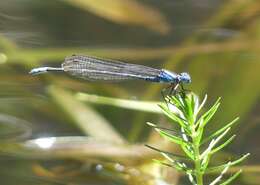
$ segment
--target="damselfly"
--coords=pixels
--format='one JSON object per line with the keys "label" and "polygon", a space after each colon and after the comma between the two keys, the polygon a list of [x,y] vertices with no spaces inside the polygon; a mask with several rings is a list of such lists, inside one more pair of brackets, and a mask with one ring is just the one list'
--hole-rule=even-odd
{"label": "damselfly", "polygon": [[43,67],[35,68],[30,71],[30,74],[35,75],[52,71],[61,71],[66,72],[72,75],[86,80],[93,81],[108,81],[115,82],[113,81],[136,80],[143,80],[151,82],[166,83],[170,84],[171,92],[175,91],[179,85],[181,85],[184,83],[191,83],[191,78],[189,74],[185,72],[179,74],[163,69],[157,69],[141,65],[133,64],[126,63],[118,61],[99,58],[89,56],[77,55],[71,55],[73,56],[66,57],[60,68],[48,67]]}

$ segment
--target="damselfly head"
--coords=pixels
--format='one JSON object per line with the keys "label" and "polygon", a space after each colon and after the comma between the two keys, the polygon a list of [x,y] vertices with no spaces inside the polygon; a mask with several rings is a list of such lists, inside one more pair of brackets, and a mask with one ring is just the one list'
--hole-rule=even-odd
{"label": "damselfly head", "polygon": [[191,83],[191,78],[189,74],[185,72],[179,74],[179,78],[180,82],[187,83]]}

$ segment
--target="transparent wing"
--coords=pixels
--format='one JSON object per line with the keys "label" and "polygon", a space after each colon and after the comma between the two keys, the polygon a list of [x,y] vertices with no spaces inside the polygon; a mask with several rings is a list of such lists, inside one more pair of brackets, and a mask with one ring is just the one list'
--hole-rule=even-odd
{"label": "transparent wing", "polygon": [[64,71],[70,74],[87,80],[94,81],[98,80],[115,81],[138,79],[148,80],[152,81],[157,78],[161,71],[161,70],[148,67],[142,65],[132,64],[116,61],[97,58],[93,57],[76,55],[66,58],[64,63],[62,65]]}

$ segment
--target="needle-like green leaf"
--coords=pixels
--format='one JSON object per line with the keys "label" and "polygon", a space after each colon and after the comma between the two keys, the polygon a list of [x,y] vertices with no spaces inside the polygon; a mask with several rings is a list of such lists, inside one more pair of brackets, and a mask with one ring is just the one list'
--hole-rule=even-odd
{"label": "needle-like green leaf", "polygon": [[184,156],[180,155],[165,151],[159,149],[146,144],[145,146],[152,149],[153,150],[157,151],[161,153],[167,154],[167,155],[171,156],[176,159],[179,160],[191,161],[192,160]]}
{"label": "needle-like green leaf", "polygon": [[248,153],[244,155],[238,159],[229,163],[214,167],[211,167],[206,170],[206,173],[210,173],[220,171],[228,165],[231,166],[235,165],[241,162],[247,158],[250,154],[251,153]]}
{"label": "needle-like green leaf", "polygon": [[152,126],[150,127],[156,128],[162,130],[169,131],[176,135],[177,135],[179,134],[175,131],[177,130],[175,130],[168,128],[158,126],[150,122],[147,122],[147,125]]}
{"label": "needle-like green leaf", "polygon": [[219,102],[221,98],[218,98],[218,99],[215,103],[207,112],[202,115],[196,123],[195,126],[196,124],[196,128],[200,129],[204,127],[210,120],[211,119],[218,109],[220,104]]}
{"label": "needle-like green leaf", "polygon": [[223,127],[219,129],[208,137],[201,142],[201,144],[203,144],[215,137],[220,134],[229,127],[233,127],[231,126],[239,120],[238,116],[237,118],[236,118],[232,121]]}
{"label": "needle-like green leaf", "polygon": [[205,104],[207,99],[207,94],[206,94],[202,102],[199,106],[197,110],[197,111],[194,112],[196,116],[198,114]]}
{"label": "needle-like green leaf", "polygon": [[215,185],[220,182],[223,177],[224,174],[226,173],[230,166],[228,164],[222,171],[218,177],[209,184],[210,185]]}
{"label": "needle-like green leaf", "polygon": [[231,142],[232,142],[236,135],[234,135],[232,136],[222,144],[219,146],[215,148],[211,151],[211,155],[212,154],[217,152],[226,146]]}
{"label": "needle-like green leaf", "polygon": [[172,114],[172,111],[171,113],[167,105],[163,104],[161,104],[159,105],[165,115],[169,118],[175,122],[177,122],[181,127],[186,128],[185,121],[186,120],[184,120],[177,114]]}
{"label": "needle-like green leaf", "polygon": [[186,142],[182,140],[183,139],[177,136],[175,136],[164,131],[157,128],[155,130],[161,135],[167,139],[175,143],[180,145],[184,143],[188,144]]}
{"label": "needle-like green leaf", "polygon": [[242,172],[242,170],[240,170],[234,174],[222,183],[219,185],[228,185],[229,184],[239,176]]}
{"label": "needle-like green leaf", "polygon": [[230,128],[227,128],[223,133],[216,138],[211,141],[207,149],[201,154],[201,158],[203,159],[205,157],[210,153],[211,153],[212,150],[217,143],[229,132]]}
{"label": "needle-like green leaf", "polygon": [[185,172],[186,173],[185,169],[174,163],[170,164],[159,160],[153,159],[153,161],[159,164],[173,168],[174,168],[179,171],[181,172]]}
{"label": "needle-like green leaf", "polygon": [[191,145],[183,145],[185,144],[181,145],[182,150],[183,150],[188,157],[193,160],[194,160],[194,153],[192,149]]}

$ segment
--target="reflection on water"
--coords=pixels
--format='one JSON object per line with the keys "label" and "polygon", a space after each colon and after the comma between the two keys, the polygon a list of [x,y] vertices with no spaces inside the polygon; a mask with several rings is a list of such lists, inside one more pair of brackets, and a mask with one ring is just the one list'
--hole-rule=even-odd
{"label": "reflection on water", "polygon": [[[156,105],[161,99],[162,85],[131,81],[124,83],[104,83],[88,82],[72,78],[63,74],[50,74],[34,77],[27,75],[30,69],[37,66],[58,66],[66,56],[74,54],[85,54],[128,61],[132,63],[139,63],[149,66],[168,69],[177,72],[186,71],[191,74],[193,81],[187,88],[200,95],[208,94],[209,102],[213,102],[217,97],[222,96],[221,110],[209,126],[209,132],[237,116],[241,119],[235,130],[240,132],[234,143],[214,161],[221,163],[223,159],[249,152],[256,154],[251,156],[239,183],[244,184],[257,184],[260,179],[256,172],[259,168],[258,142],[259,138],[259,66],[259,14],[260,6],[259,1],[241,1],[237,0],[225,1],[200,0],[196,1],[185,0],[177,1],[116,0],[107,2],[106,0],[89,1],[79,0],[40,1],[34,0],[0,1],[0,145],[1,163],[0,170],[1,182],[7,185],[17,184],[17,180],[22,184],[105,184],[187,184],[180,174],[170,169],[155,165],[151,159],[162,157],[146,148],[143,143],[150,143],[163,149],[176,152],[176,148],[172,144],[166,143],[149,130],[145,122],[162,123],[166,122],[159,113]],[[131,101],[131,97],[137,97],[137,101]],[[253,168],[250,164],[256,164]]]}
{"label": "reflection on water", "polygon": [[36,145],[37,145],[41,148],[43,149],[47,149],[51,147],[52,147],[52,146],[54,143],[56,139],[57,138],[54,137],[50,138],[39,138],[34,141]]}

